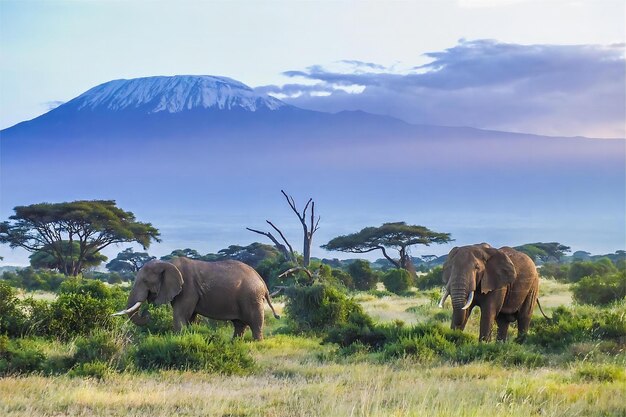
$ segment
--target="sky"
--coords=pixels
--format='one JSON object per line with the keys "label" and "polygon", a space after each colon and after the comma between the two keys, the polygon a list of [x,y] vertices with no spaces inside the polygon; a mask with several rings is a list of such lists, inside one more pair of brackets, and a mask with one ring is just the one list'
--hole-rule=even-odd
{"label": "sky", "polygon": [[[58,1],[0,0],[0,129],[31,119],[99,84],[115,79],[160,75],[201,74],[227,76],[300,107],[324,111],[361,110],[393,116],[414,123],[466,126],[549,135],[625,138],[625,82],[626,4],[621,0],[457,0],[401,1]],[[162,228],[179,229],[180,225],[168,226],[166,217],[155,220]],[[576,240],[577,228],[567,229],[568,243]],[[19,257],[2,252],[8,261]]]}
{"label": "sky", "polygon": [[[623,1],[524,0],[449,0],[405,2],[367,1],[268,2],[212,1],[17,1],[1,0],[0,5],[0,129],[37,116],[96,85],[114,79],[155,75],[204,74],[227,76],[276,95],[298,106],[325,111],[357,109],[394,116],[414,123],[473,126],[482,128],[567,136],[624,137],[624,52],[626,11]],[[318,90],[294,97],[282,93],[291,87],[317,85]],[[459,68],[463,70],[474,67],[473,84],[459,77]],[[448,80],[455,78],[457,84],[433,88],[436,78]],[[343,85],[328,84],[329,76],[343,75]],[[504,80],[497,77],[508,71],[514,75]],[[491,59],[496,54],[505,60]]]}

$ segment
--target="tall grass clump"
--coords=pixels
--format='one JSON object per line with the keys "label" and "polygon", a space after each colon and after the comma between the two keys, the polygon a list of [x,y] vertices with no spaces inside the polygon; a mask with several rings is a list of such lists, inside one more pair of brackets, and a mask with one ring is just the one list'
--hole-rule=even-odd
{"label": "tall grass clump", "polygon": [[187,332],[180,334],[171,334],[159,336],[148,336],[139,343],[133,355],[134,363],[138,369],[147,370],[167,369],[188,370],[198,370],[223,374],[244,374],[253,368],[254,362],[244,342],[237,340],[232,341],[216,336],[207,336],[196,333]]}
{"label": "tall grass clump", "polygon": [[621,344],[626,343],[626,302],[622,302],[611,309],[604,309],[587,306],[579,306],[571,309],[561,306],[554,310],[550,319],[541,318],[534,320],[527,339],[529,343],[554,351],[562,351],[574,343],[587,342],[615,341]]}
{"label": "tall grass clump", "polygon": [[288,289],[285,310],[293,324],[296,332],[322,332],[354,322],[359,323],[369,319],[359,304],[334,285],[324,282],[318,282],[309,286],[292,287]]}

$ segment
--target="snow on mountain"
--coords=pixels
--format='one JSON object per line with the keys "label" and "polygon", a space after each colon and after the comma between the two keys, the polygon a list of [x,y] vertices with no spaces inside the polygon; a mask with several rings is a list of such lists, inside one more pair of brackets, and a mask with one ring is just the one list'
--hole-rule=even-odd
{"label": "snow on mountain", "polygon": [[278,99],[265,95],[260,95],[246,85],[230,78],[204,75],[200,76],[160,76],[130,79],[115,80],[101,84],[89,90],[67,103],[79,110],[86,109],[105,109],[114,111],[128,109],[136,109],[150,113],[166,112],[171,113],[177,113],[186,110],[202,108],[231,109],[239,108],[253,112],[261,109],[275,110],[287,105]]}

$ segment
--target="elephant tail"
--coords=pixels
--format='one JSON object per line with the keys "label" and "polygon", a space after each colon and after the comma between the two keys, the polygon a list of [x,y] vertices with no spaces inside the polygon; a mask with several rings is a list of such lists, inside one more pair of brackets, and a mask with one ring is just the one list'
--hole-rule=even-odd
{"label": "elephant tail", "polygon": [[544,313],[544,312],[539,301],[539,298],[537,298],[537,304],[540,310],[540,311],[545,319],[550,321],[553,319],[549,317]]}
{"label": "elephant tail", "polygon": [[276,319],[280,319],[280,315],[277,314],[271,302],[271,300],[269,292],[266,289],[265,297],[272,311],[274,316]]}

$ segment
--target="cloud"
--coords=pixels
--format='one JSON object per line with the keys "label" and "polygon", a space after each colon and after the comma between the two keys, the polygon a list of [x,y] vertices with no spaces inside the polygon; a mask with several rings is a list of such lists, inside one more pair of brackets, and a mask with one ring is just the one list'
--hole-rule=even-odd
{"label": "cloud", "polygon": [[48,110],[48,111],[56,108],[65,103],[64,101],[48,101],[41,104]]}
{"label": "cloud", "polygon": [[399,74],[379,64],[356,61],[340,61],[351,66],[351,70],[330,70],[316,64],[303,70],[285,71],[283,75],[303,81],[282,86],[263,86],[259,91],[277,95],[293,105],[323,111],[360,110],[397,117],[413,123],[466,126],[555,135],[581,135],[599,137],[625,137],[625,44],[601,45],[523,45],[502,43],[494,40],[461,41],[449,49],[424,54],[432,61]]}

